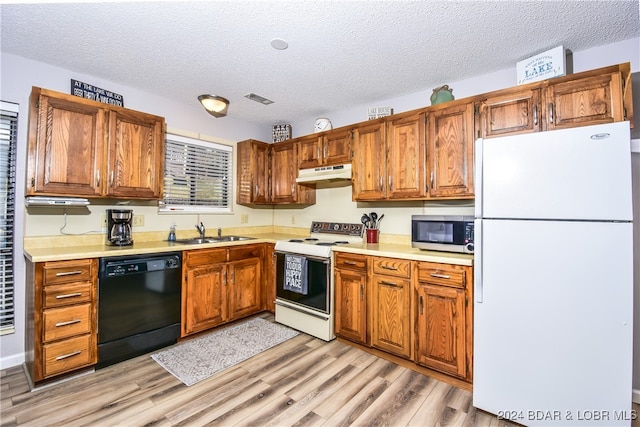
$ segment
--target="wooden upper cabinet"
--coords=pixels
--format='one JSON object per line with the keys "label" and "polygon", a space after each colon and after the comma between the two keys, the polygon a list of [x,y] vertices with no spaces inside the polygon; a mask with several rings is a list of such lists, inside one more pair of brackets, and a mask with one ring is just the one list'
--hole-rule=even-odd
{"label": "wooden upper cabinet", "polygon": [[26,195],[48,195],[94,197],[112,197],[150,199],[161,199],[164,171],[164,118],[101,103],[70,95],[33,87],[30,103],[27,191]]}
{"label": "wooden upper cabinet", "polygon": [[387,158],[388,198],[399,199],[421,198],[426,195],[425,180],[425,119],[424,112],[397,119],[388,121],[387,132]]}
{"label": "wooden upper cabinet", "polygon": [[474,198],[473,171],[473,153],[474,107],[472,102],[439,109],[429,114],[428,119],[427,154],[427,164],[428,194],[430,198]]}
{"label": "wooden upper cabinet", "polygon": [[29,138],[27,184],[26,195],[44,194],[73,195],[98,198],[102,192],[103,157],[107,139],[106,127],[107,111],[96,103],[80,103],[69,96],[60,96],[56,93],[44,89],[34,88],[31,95],[30,104]]}
{"label": "wooden upper cabinet", "polygon": [[237,143],[237,182],[236,187],[237,203],[245,205],[264,204],[297,204],[306,205],[315,203],[315,184],[309,184],[304,185],[296,183],[298,171],[298,147],[296,139],[270,144],[254,140],[248,140]]}
{"label": "wooden upper cabinet", "polygon": [[624,112],[621,75],[620,71],[606,74],[581,78],[550,85],[545,90],[545,100],[547,104],[546,115],[547,113],[546,128],[548,130],[615,122],[624,120]]}
{"label": "wooden upper cabinet", "polygon": [[342,164],[350,162],[352,157],[351,153],[352,151],[351,147],[352,133],[351,129],[339,129],[319,134],[311,135],[297,139],[299,162],[299,168],[303,169]]}
{"label": "wooden upper cabinet", "polygon": [[381,121],[370,124],[364,124],[355,128],[353,132],[353,145],[354,157],[352,161],[352,181],[353,185],[352,194],[353,201],[376,200],[382,200],[386,198],[387,169],[386,164],[386,123]]}
{"label": "wooden upper cabinet", "polygon": [[130,110],[110,111],[108,167],[108,178],[107,195],[115,197],[137,197],[153,199],[162,199],[162,186],[164,174],[164,121],[155,116]]}
{"label": "wooden upper cabinet", "polygon": [[541,104],[541,89],[527,89],[521,90],[510,91],[501,95],[491,97],[484,100],[479,103],[480,122],[480,132],[478,136],[484,138],[488,138],[510,134],[518,134],[534,132],[541,130],[542,117]]}
{"label": "wooden upper cabinet", "polygon": [[237,178],[236,189],[237,203],[245,205],[250,204],[266,204],[270,203],[271,186],[270,181],[270,144],[254,140],[241,141],[237,145]]}

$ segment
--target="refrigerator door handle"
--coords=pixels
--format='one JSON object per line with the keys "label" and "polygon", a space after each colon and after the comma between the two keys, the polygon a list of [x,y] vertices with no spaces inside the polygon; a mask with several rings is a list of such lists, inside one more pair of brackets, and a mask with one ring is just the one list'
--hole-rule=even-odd
{"label": "refrigerator door handle", "polygon": [[475,168],[474,185],[476,189],[475,196],[475,218],[482,218],[482,188],[483,182],[482,178],[483,174],[482,165],[483,139],[481,138],[476,140],[475,147]]}
{"label": "refrigerator door handle", "polygon": [[474,238],[475,242],[474,255],[474,295],[476,303],[483,303],[483,291],[482,262],[482,241],[482,220],[477,218],[474,222]]}

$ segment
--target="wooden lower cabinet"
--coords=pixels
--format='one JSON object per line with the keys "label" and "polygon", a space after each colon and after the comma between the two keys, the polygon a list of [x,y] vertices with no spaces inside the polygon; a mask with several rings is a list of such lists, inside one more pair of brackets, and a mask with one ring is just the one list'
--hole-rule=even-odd
{"label": "wooden lower cabinet", "polygon": [[411,340],[411,261],[376,257],[373,261],[373,274],[371,280],[371,346],[406,358],[411,358],[412,351]]}
{"label": "wooden lower cabinet", "polygon": [[467,266],[335,252],[335,332],[337,336],[355,343],[376,353],[399,363],[406,363],[442,379],[451,381],[457,385],[469,385],[472,380],[472,266]]}
{"label": "wooden lower cabinet", "polygon": [[97,293],[98,259],[83,259],[82,260],[56,261],[35,263],[27,262],[27,316],[34,320],[28,324],[25,340],[26,367],[31,381],[35,384],[84,368],[90,367],[97,362]]}
{"label": "wooden lower cabinet", "polygon": [[264,245],[242,245],[228,248],[205,249],[186,251],[183,260],[182,321],[181,333],[182,337],[208,329],[262,311],[262,273],[264,253]]}
{"label": "wooden lower cabinet", "polygon": [[467,380],[471,380],[471,324],[472,311],[470,304],[471,267],[418,262],[418,276],[414,294],[417,306],[416,323],[415,361],[419,364]]}
{"label": "wooden lower cabinet", "polygon": [[264,306],[266,310],[272,313],[275,313],[276,283],[276,267],[275,244],[271,243],[267,243],[265,246],[265,252],[264,271],[265,275],[264,298]]}
{"label": "wooden lower cabinet", "polygon": [[367,326],[367,257],[362,255],[343,253],[337,253],[336,256],[334,278],[335,276],[335,293],[336,297],[335,312],[335,332],[337,336],[343,337],[352,341],[364,344],[368,343]]}

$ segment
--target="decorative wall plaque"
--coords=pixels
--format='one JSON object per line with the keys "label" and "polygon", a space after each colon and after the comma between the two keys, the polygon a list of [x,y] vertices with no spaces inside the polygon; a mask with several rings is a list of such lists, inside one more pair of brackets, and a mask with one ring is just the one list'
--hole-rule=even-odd
{"label": "decorative wall plaque", "polygon": [[368,120],[377,119],[375,118],[385,117],[390,115],[393,114],[393,109],[390,107],[369,107],[368,110]]}
{"label": "decorative wall plaque", "polygon": [[279,124],[277,125],[273,125],[272,138],[273,136],[273,142],[279,142],[291,139],[292,133],[292,129],[290,124]]}
{"label": "decorative wall plaque", "polygon": [[124,107],[124,103],[122,95],[76,80],[71,79],[71,94],[80,97],[108,104]]}

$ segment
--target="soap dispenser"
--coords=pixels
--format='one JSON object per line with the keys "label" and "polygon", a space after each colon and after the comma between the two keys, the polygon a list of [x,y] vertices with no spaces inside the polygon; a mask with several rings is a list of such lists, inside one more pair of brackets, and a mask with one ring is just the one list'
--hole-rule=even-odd
{"label": "soap dispenser", "polygon": [[170,227],[170,231],[168,237],[168,241],[172,242],[175,241],[176,241],[175,226],[176,225],[171,225]]}

